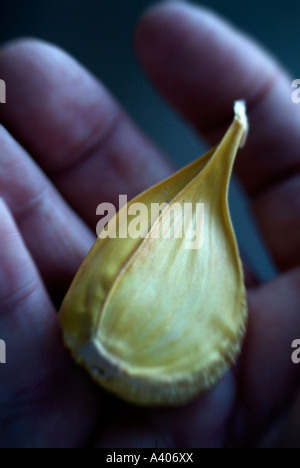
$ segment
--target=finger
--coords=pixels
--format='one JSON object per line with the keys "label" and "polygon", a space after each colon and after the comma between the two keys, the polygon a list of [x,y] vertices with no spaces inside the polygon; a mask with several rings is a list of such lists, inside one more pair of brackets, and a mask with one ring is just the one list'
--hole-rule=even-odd
{"label": "finger", "polygon": [[130,406],[118,405],[110,423],[103,431],[102,435],[98,442],[98,446],[102,448],[159,448],[211,448],[222,447],[224,444],[227,428],[235,402],[236,394],[236,387],[232,373],[228,373],[222,381],[213,389],[194,402],[181,408],[165,409],[137,409]]}
{"label": "finger", "polygon": [[58,447],[75,445],[86,442],[98,419],[100,408],[98,393],[90,382],[80,372],[76,370],[62,346],[55,311],[36,268],[13,219],[4,202],[0,198],[0,237],[1,241],[0,256],[0,336],[5,342],[7,351],[6,364],[0,366],[0,423],[1,427],[0,440],[0,447]]}
{"label": "finger", "polygon": [[119,194],[126,194],[131,197],[170,174],[170,167],[134,126],[102,85],[95,80],[88,72],[61,50],[38,41],[24,40],[6,46],[0,53],[0,64],[1,78],[7,82],[7,104],[0,107],[0,119],[52,178],[66,198],[78,212],[94,229],[96,225],[96,208],[102,201],[117,203]]}
{"label": "finger", "polygon": [[272,422],[282,414],[293,399],[295,393],[299,387],[300,381],[299,367],[292,362],[292,343],[299,338],[300,326],[300,269],[296,270],[286,274],[267,285],[263,286],[249,293],[250,319],[247,338],[243,353],[241,369],[240,390],[239,388],[241,402],[238,406],[233,433],[233,439],[243,443],[246,441],[257,442],[256,438],[269,428]]}
{"label": "finger", "polygon": [[258,448],[300,448],[300,390],[294,401],[291,401],[282,417],[279,418],[269,432],[259,443]]}
{"label": "finger", "polygon": [[[26,333],[31,334],[30,329],[42,329],[49,320],[55,316],[53,307],[43,287],[37,271],[34,266],[31,258],[23,242],[12,217],[2,198],[0,200],[0,220],[1,218],[0,231],[1,244],[0,253],[0,301],[1,305],[0,309],[1,327],[1,332],[12,329],[16,331],[19,326]],[[18,313],[23,308],[31,311],[29,316]],[[14,327],[8,327],[4,325],[12,320]]]}
{"label": "finger", "polygon": [[[177,109],[200,130],[210,142],[216,143],[224,131],[232,116],[232,102],[243,97],[248,103],[251,129],[248,142],[244,151],[240,155],[237,166],[239,174],[245,186],[255,201],[255,209],[264,234],[272,249],[273,255],[281,267],[288,268],[300,263],[299,237],[300,229],[299,207],[296,201],[300,186],[299,172],[300,168],[300,115],[299,108],[291,102],[291,82],[275,61],[248,39],[209,11],[182,2],[171,2],[153,8],[143,18],[136,32],[136,47],[138,56],[147,73],[158,88]],[[284,238],[276,234],[276,227],[279,223],[279,217]],[[280,202],[284,207],[284,213],[276,211],[275,207]]]}
{"label": "finger", "polygon": [[22,233],[24,239],[33,256],[36,263],[50,292],[54,292],[57,300],[64,294],[74,275],[93,242],[94,237],[85,225],[66,204],[53,186],[27,154],[12,138],[4,128],[0,126],[0,194],[5,200],[12,212]]}
{"label": "finger", "polygon": [[271,446],[278,448],[300,448],[300,388],[299,390],[296,399],[288,415],[285,419],[284,423],[280,426],[280,432],[275,443]]}

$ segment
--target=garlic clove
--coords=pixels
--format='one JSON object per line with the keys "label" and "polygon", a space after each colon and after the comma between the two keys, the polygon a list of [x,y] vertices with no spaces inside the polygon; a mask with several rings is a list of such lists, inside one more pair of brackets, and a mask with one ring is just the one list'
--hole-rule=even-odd
{"label": "garlic clove", "polygon": [[[76,361],[85,368],[100,385],[122,398],[135,404],[161,406],[185,404],[217,383],[235,361],[239,353],[245,332],[247,319],[246,296],[242,266],[228,208],[228,189],[234,162],[238,149],[244,142],[248,127],[244,102],[235,104],[235,118],[220,145],[195,162],[165,181],[143,193],[123,208],[109,224],[107,229],[97,241],[81,267],[65,299],[60,312],[60,319],[66,344]],[[140,238],[129,237],[131,223],[134,223],[139,208]],[[153,204],[165,203],[162,213],[152,214]],[[122,236],[114,240],[108,236],[115,231]],[[183,211],[188,204],[199,209]]]}

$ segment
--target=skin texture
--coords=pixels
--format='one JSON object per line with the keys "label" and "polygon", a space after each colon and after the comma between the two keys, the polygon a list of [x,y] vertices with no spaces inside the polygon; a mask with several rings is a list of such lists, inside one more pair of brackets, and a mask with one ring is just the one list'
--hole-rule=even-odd
{"label": "skin texture", "polygon": [[120,193],[127,193],[131,197],[169,175],[173,171],[163,155],[143,137],[102,85],[65,53],[49,45],[33,40],[23,40],[8,44],[0,51],[0,75],[8,84],[7,104],[0,106],[0,217],[0,336],[7,342],[8,364],[0,367],[0,447],[170,447],[277,446],[300,445],[295,433],[299,404],[295,404],[300,382],[299,367],[291,362],[291,343],[300,335],[300,229],[299,206],[300,174],[300,108],[291,102],[291,78],[255,44],[208,11],[178,2],[169,2],[154,7],[143,16],[135,34],[137,56],[150,79],[171,104],[214,145],[231,121],[233,100],[247,99],[251,129],[247,146],[240,154],[236,170],[252,200],[254,211],[271,252],[280,270],[278,277],[269,284],[249,284],[248,296],[250,315],[248,332],[240,362],[213,390],[185,408],[170,410],[144,410],[124,404],[95,386],[81,369],[77,368],[62,345],[55,305],[59,304],[80,264],[94,241],[95,209],[100,202],[116,202]]}

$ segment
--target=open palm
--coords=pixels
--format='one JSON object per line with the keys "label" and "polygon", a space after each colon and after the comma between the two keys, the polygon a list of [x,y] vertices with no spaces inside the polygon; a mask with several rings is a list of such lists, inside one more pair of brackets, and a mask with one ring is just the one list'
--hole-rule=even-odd
{"label": "open palm", "polygon": [[282,275],[269,284],[249,286],[250,321],[247,337],[239,364],[213,390],[185,408],[163,410],[134,408],[119,401],[96,386],[81,369],[76,367],[62,345],[56,310],[79,266],[94,241],[96,206],[102,202],[117,202],[119,194],[134,195],[169,175],[172,170],[163,157],[139,132],[100,83],[62,51],[38,41],[24,40],[6,45],[0,53],[0,76],[7,82],[7,104],[0,106],[0,186],[0,338],[7,343],[7,365],[0,365],[0,447],[195,447],[256,445],[273,438],[290,409],[299,388],[299,370],[291,360],[291,344],[300,334],[300,226],[299,207],[300,179],[300,108],[291,102],[291,81],[273,60],[247,39],[207,11],[176,2],[155,7],[144,16],[136,32],[136,47],[139,58],[149,77],[174,107],[200,131],[210,143],[216,143],[230,122],[233,101],[244,97],[248,104],[251,132],[246,149],[241,152],[237,165],[237,172],[250,196],[263,233]]}

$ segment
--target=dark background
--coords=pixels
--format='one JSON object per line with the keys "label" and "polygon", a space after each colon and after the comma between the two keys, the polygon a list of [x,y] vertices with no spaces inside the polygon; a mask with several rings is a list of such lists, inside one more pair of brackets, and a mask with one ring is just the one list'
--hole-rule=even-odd
{"label": "dark background", "polygon": [[[199,156],[204,149],[203,145],[178,117],[173,114],[157,95],[140,70],[134,56],[132,46],[132,34],[137,21],[143,10],[154,3],[148,0],[2,0],[0,7],[0,40],[3,42],[22,36],[38,37],[57,44],[68,51],[99,77],[120,101],[130,114],[139,124],[180,166]],[[290,72],[293,79],[300,78],[300,63],[299,59],[300,43],[299,27],[300,13],[300,0],[273,1],[265,0],[240,1],[234,0],[206,0],[198,3],[209,7],[225,17],[259,41],[276,56]],[[269,279],[274,273],[274,269],[250,217],[248,205],[238,185],[234,183],[231,192],[231,203],[234,221],[241,246],[253,266],[263,279]]]}

